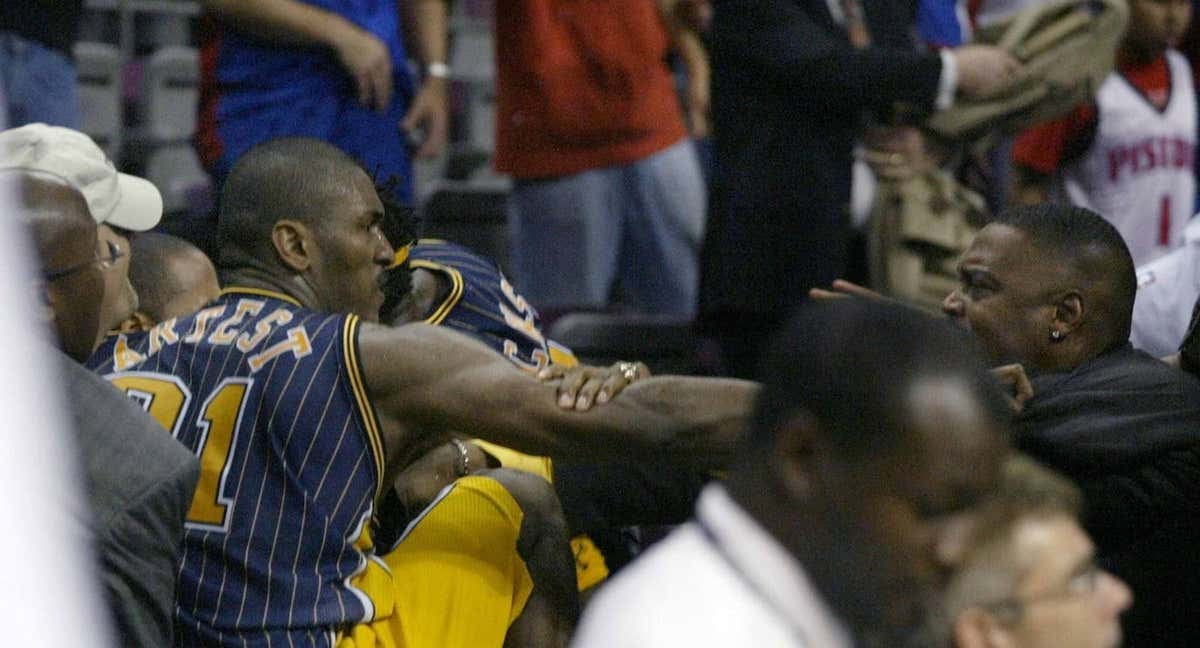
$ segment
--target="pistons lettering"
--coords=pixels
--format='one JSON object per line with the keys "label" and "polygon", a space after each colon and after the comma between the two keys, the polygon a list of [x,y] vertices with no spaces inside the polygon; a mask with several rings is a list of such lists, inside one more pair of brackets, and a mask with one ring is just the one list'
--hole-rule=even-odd
{"label": "pistons lettering", "polygon": [[1106,148],[1110,181],[1115,182],[1158,169],[1192,169],[1194,165],[1194,142],[1177,137],[1153,137],[1128,145]]}

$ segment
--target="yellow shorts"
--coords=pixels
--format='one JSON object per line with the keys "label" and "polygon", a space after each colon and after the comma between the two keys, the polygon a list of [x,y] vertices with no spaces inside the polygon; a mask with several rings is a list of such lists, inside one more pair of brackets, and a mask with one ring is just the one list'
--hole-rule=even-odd
{"label": "yellow shorts", "polygon": [[391,592],[366,592],[375,600],[394,599],[393,613],[368,624],[360,624],[338,638],[337,648],[501,648],[510,624],[521,614],[533,588],[532,580],[515,547],[524,515],[518,504],[497,481],[484,477],[465,477],[448,487],[409,527],[395,549],[382,558],[392,572]]}
{"label": "yellow shorts", "polygon": [[[593,587],[606,579],[609,573],[603,553],[597,548],[589,536],[582,534],[571,539],[570,543],[576,562],[577,589],[581,592]],[[478,439],[471,441],[498,460],[503,467],[516,469],[542,477],[548,482],[553,483],[553,463],[550,458],[526,454]]]}
{"label": "yellow shorts", "polygon": [[479,439],[475,439],[471,441],[500,462],[501,466],[527,472],[541,477],[548,482],[553,483],[553,461],[548,457],[530,455],[501,446]]}

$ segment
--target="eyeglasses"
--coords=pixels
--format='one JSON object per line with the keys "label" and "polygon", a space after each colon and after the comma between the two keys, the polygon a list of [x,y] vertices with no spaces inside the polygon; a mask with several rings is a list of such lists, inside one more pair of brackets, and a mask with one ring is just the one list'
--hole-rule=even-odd
{"label": "eyeglasses", "polygon": [[1083,596],[1090,596],[1096,592],[1103,570],[1092,561],[1085,565],[1068,580],[1063,587],[1024,598],[1011,598],[984,604],[979,606],[1010,617],[1014,620],[1019,619],[1022,609],[1038,604],[1068,598]]}
{"label": "eyeglasses", "polygon": [[55,281],[84,270],[94,264],[99,266],[102,271],[110,268],[120,259],[126,256],[127,252],[122,250],[114,241],[104,241],[108,254],[103,256],[98,249],[93,258],[88,261],[57,270],[43,272],[43,276],[46,281]]}

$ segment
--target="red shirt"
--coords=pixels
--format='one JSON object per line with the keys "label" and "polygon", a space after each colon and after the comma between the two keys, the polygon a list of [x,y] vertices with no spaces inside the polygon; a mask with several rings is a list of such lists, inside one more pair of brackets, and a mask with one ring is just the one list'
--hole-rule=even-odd
{"label": "red shirt", "polygon": [[520,178],[552,177],[638,160],[667,147],[686,136],[681,109],[666,58],[670,39],[655,2],[644,0],[499,0],[496,11],[497,65],[498,73],[496,169]]}
{"label": "red shirt", "polygon": [[[1094,103],[1087,103],[1076,108],[1063,117],[1033,127],[1020,134],[1014,142],[1013,159],[1017,165],[1048,175],[1053,174],[1062,165],[1080,155],[1090,147],[1095,130],[1098,113]],[[1170,96],[1170,70],[1164,53],[1150,63],[1142,65],[1120,65],[1116,71],[1153,105],[1160,108],[1166,105]]]}

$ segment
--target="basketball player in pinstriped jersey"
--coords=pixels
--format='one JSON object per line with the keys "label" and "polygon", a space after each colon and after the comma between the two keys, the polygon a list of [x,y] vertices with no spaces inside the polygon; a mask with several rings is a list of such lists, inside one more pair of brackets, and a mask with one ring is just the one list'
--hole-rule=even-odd
{"label": "basketball player in pinstriped jersey", "polygon": [[[398,470],[443,441],[445,430],[461,430],[535,455],[609,457],[668,454],[712,464],[726,459],[758,386],[742,381],[662,376],[639,381],[605,406],[581,413],[557,406],[555,387],[541,384],[490,349],[453,331],[419,324],[395,328],[374,325],[381,304],[380,277],[395,253],[380,231],[383,208],[368,176],[340,151],[316,140],[284,139],[257,146],[238,163],[224,186],[220,227],[223,296],[187,318],[164,321],[147,332],[112,337],[89,363],[144,405],[202,460],[201,484],[189,515],[176,621],[180,645],[429,646],[500,646],[528,611],[552,617],[537,645],[562,645],[574,622],[570,602],[548,612],[535,595],[517,541],[524,512],[495,479],[473,476],[460,480],[411,523],[396,549],[383,555],[372,540],[374,507]],[[440,515],[469,525],[469,568],[425,570],[440,538],[422,537],[422,522]],[[460,599],[425,601],[422,588],[431,581],[459,580]]]}

